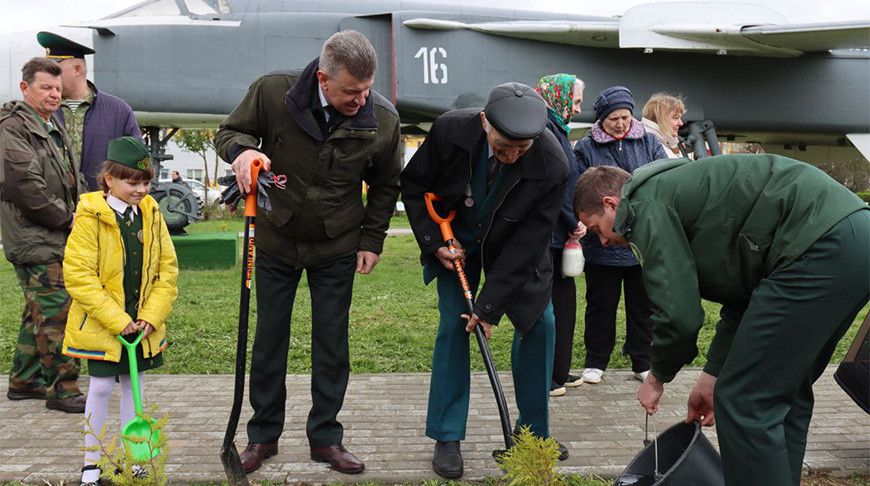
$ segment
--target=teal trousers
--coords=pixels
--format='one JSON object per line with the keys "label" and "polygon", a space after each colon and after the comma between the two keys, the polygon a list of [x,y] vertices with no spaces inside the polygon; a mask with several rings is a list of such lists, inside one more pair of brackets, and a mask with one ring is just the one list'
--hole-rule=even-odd
{"label": "teal trousers", "polygon": [[[455,273],[445,269],[436,276],[439,301],[440,321],[434,348],[426,428],[426,436],[439,441],[460,441],[465,439],[468,413],[470,388],[470,341],[476,341],[473,345],[477,349],[476,339],[465,331],[466,321],[459,316],[467,312],[467,306]],[[552,372],[555,341],[555,317],[550,303],[531,330],[524,337],[515,331],[511,353],[511,360],[516,402],[519,410],[517,425],[528,425],[534,434],[541,437],[549,437],[549,388]],[[481,270],[479,260],[470,258],[466,260],[465,269],[472,289],[476,290],[480,281]]]}
{"label": "teal trousers", "polygon": [[808,429],[814,404],[812,385],[825,369],[837,344],[867,301],[870,293],[870,211],[862,210],[845,218],[819,239],[796,261],[774,271],[755,290],[735,330],[728,354],[717,380],[714,393],[714,410],[726,481],[730,485],[751,486],[799,485]]}

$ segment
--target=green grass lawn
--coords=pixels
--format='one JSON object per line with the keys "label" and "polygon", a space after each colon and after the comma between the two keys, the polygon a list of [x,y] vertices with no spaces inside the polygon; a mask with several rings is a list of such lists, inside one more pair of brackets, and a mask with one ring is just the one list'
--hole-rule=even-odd
{"label": "green grass lawn", "polygon": [[[370,275],[357,275],[351,312],[350,342],[353,372],[366,373],[428,371],[438,319],[436,292],[434,286],[427,287],[423,285],[416,244],[410,235],[388,237],[380,263]],[[166,353],[166,364],[160,371],[166,373],[233,373],[239,298],[240,272],[239,267],[229,270],[182,271],[179,278],[179,296],[169,322],[169,336],[171,344]],[[11,265],[4,260],[0,264],[0,356],[0,372],[8,372],[18,331],[23,300]],[[304,277],[294,308],[288,370],[292,373],[310,372],[310,301]],[[495,332],[490,345],[499,370],[509,370],[512,328],[505,318]],[[573,367],[582,367],[584,357],[583,342],[583,319],[585,280],[581,277],[577,279],[579,301]],[[717,304],[705,302],[706,320],[700,334],[699,347],[703,357],[712,336],[719,309]],[[241,218],[197,223],[189,228],[189,232],[242,231]],[[630,367],[629,360],[618,352],[624,341],[624,314],[621,309],[618,316],[618,341],[609,366],[617,368]],[[868,310],[865,306],[845,338],[841,341],[832,362],[840,361]],[[484,370],[475,345],[472,349],[473,365],[476,370]],[[407,226],[407,218],[394,218],[397,227]],[[250,326],[249,347],[253,340],[254,318]],[[704,360],[698,357],[693,364],[701,366]],[[252,313],[257,305],[252,300]]]}

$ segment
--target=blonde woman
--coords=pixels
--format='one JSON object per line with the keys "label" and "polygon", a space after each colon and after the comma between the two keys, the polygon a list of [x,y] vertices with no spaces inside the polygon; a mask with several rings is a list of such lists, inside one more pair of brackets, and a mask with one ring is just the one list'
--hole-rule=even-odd
{"label": "blonde woman", "polygon": [[681,117],[685,112],[685,104],[683,98],[665,93],[657,93],[652,95],[642,109],[642,122],[647,132],[654,134],[663,147],[669,158],[678,158],[682,157],[678,144],[677,132],[683,124]]}

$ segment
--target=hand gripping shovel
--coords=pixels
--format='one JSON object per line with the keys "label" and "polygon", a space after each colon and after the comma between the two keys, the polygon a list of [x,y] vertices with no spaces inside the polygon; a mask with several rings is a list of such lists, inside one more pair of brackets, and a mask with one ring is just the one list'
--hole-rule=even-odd
{"label": "hand gripping shovel", "polygon": [[[475,326],[474,331],[491,385],[495,396],[501,423],[506,451],[513,446],[513,440],[509,413],[504,393],[500,383],[484,333],[480,326]],[[453,209],[446,218],[440,217],[433,206],[433,202],[442,199],[433,193],[427,192],[424,198],[430,218],[439,225],[443,238],[450,252],[456,254],[455,238],[450,224],[457,212]],[[454,266],[465,297],[469,315],[473,315],[473,295],[463,267],[459,260],[454,260]],[[506,452],[502,450],[495,450],[492,455],[496,457]]]}
{"label": "hand gripping shovel", "polygon": [[121,335],[116,336],[126,350],[128,355],[130,377],[134,402],[135,417],[122,428],[122,438],[125,448],[134,460],[142,462],[150,461],[154,457],[160,454],[160,449],[156,447],[160,436],[159,431],[156,427],[156,419],[147,420],[143,416],[142,404],[138,374],[138,364],[136,354],[136,349],[143,337],[141,331],[138,336],[130,343]]}
{"label": "hand gripping shovel", "polygon": [[257,190],[256,186],[259,172],[263,162],[255,159],[251,166],[252,188],[245,197],[245,205],[244,212],[245,220],[244,241],[246,246],[242,258],[242,266],[241,285],[239,309],[239,320],[236,355],[235,380],[233,403],[221,450],[220,457],[230,484],[235,485],[249,485],[248,481],[237,450],[234,441],[242,406],[245,384],[246,355],[250,297],[250,290],[253,272],[255,223],[257,207]]}

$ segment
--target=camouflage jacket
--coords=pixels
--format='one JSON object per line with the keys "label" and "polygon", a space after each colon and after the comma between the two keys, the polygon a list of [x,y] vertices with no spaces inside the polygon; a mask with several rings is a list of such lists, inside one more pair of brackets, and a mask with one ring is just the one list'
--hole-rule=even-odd
{"label": "camouflage jacket", "polygon": [[62,261],[64,248],[72,220],[78,195],[85,192],[84,183],[79,170],[77,158],[70,149],[73,144],[54,115],[51,120],[65,146],[61,149],[54,141],[46,124],[22,101],[12,101],[0,107],[0,233],[6,258],[15,265],[28,265]]}

